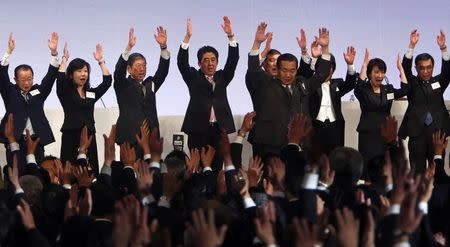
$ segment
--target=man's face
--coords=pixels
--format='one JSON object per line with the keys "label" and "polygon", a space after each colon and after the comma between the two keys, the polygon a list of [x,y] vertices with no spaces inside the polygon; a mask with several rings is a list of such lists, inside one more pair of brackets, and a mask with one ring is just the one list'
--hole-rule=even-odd
{"label": "man's face", "polygon": [[295,61],[282,61],[278,70],[278,74],[277,75],[279,79],[284,85],[289,85],[293,83],[296,77],[297,69],[297,65]]}
{"label": "man's face", "polygon": [[418,64],[416,65],[416,69],[419,79],[424,80],[426,81],[431,79],[433,72],[433,64],[431,59],[426,59],[428,60],[424,60],[418,61]]}
{"label": "man's face", "polygon": [[139,82],[141,82],[145,79],[146,73],[146,61],[143,59],[139,58],[134,61],[132,65],[127,67],[128,71],[128,72],[133,79]]}
{"label": "man's face", "polygon": [[15,79],[16,83],[21,90],[25,92],[28,92],[31,88],[33,84],[33,74],[31,70],[21,70],[23,69],[19,70],[18,69],[17,76]]}
{"label": "man's face", "polygon": [[277,74],[277,68],[276,66],[277,60],[280,55],[281,54],[271,54],[273,55],[269,55],[264,61],[263,66],[266,72],[272,76],[276,76]]}
{"label": "man's face", "polygon": [[203,55],[200,62],[199,61],[199,66],[201,70],[204,74],[208,76],[212,76],[215,74],[217,67],[218,60],[217,59],[214,53],[210,52],[207,52],[203,54]]}

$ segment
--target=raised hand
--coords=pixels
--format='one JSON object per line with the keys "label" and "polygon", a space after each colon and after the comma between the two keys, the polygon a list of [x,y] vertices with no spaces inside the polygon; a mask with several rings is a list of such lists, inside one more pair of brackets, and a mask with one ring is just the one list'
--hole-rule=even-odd
{"label": "raised hand", "polygon": [[216,227],[214,214],[213,209],[208,209],[206,217],[204,210],[200,208],[201,209],[194,210],[191,215],[192,217],[192,224],[188,224],[188,231],[191,235],[193,240],[195,238],[194,245],[197,247],[210,247],[221,246],[224,240],[226,231],[227,231],[227,226],[223,225],[219,227]]}
{"label": "raised hand", "polygon": [[397,67],[398,71],[399,70],[401,81],[404,83],[408,83],[408,81],[405,73],[401,62],[401,57],[399,53],[397,57],[397,63],[396,61]]}
{"label": "raised hand", "polygon": [[129,31],[128,43],[126,49],[127,51],[131,51],[134,46],[135,46],[136,42],[136,38],[134,34],[134,28],[130,28]]}
{"label": "raised hand", "polygon": [[268,37],[268,33],[265,32],[267,25],[267,23],[263,22],[261,22],[258,26],[255,34],[255,38],[254,42],[260,44],[264,42]]}
{"label": "raised hand", "polygon": [[105,158],[104,165],[110,166],[111,164],[115,159],[115,145],[116,129],[116,125],[114,125],[113,124],[108,137],[106,134],[103,134],[104,142],[104,149],[105,155],[104,153]]}
{"label": "raised hand", "polygon": [[288,129],[289,129],[288,136],[289,143],[294,143],[299,144],[304,138],[308,136],[311,130],[312,130],[311,127],[306,127],[307,117],[307,116],[302,113],[303,114],[296,114],[293,118],[289,124]]}
{"label": "raised hand", "polygon": [[419,37],[420,35],[417,29],[415,29],[411,31],[410,35],[409,48],[414,49],[414,48],[418,42],[419,41]]}
{"label": "raised hand", "polygon": [[222,25],[221,25],[223,30],[227,35],[230,39],[231,38],[234,36],[232,30],[231,22],[228,16],[224,16],[223,18],[223,22],[224,21]]}
{"label": "raised hand", "polygon": [[300,29],[300,37],[296,37],[297,41],[298,44],[302,52],[302,54],[306,54],[307,50],[307,45],[306,34],[304,30],[305,29]]}
{"label": "raised hand", "polygon": [[188,43],[189,40],[193,33],[192,30],[192,24],[191,19],[189,16],[187,19],[187,23],[186,32],[185,39],[186,41],[186,37],[188,41],[184,43]]}
{"label": "raised hand", "polygon": [[338,229],[337,235],[338,239],[342,246],[350,247],[354,247],[358,246],[359,226],[359,221],[354,215],[352,211],[346,207],[341,210],[335,210]]}
{"label": "raised hand", "polygon": [[36,228],[33,215],[29,204],[23,199],[20,199],[19,204],[17,207],[17,211],[19,212],[21,219],[22,222],[25,228],[25,229],[29,231]]}
{"label": "raised hand", "polygon": [[364,246],[367,247],[375,247],[375,230],[376,228],[374,219],[371,211],[369,208],[366,213],[366,225],[364,229],[362,241],[364,242]]}
{"label": "raised hand", "polygon": [[158,128],[153,128],[150,134],[150,138],[149,142],[151,153],[151,160],[156,162],[160,162],[161,161],[161,157],[163,150],[164,142],[164,138],[158,138],[158,134],[159,132]]}
{"label": "raised hand", "polygon": [[325,28],[320,28],[319,31],[318,42],[319,44],[322,48],[327,47],[328,47],[329,43],[329,30],[328,30]]}
{"label": "raised hand", "polygon": [[63,54],[62,58],[65,58],[66,60],[67,61],[70,56],[69,55],[68,44],[69,43],[65,42],[63,50]]}
{"label": "raised hand", "polygon": [[15,42],[12,31],[9,35],[9,37],[7,51],[8,54],[12,54],[13,51],[15,47]]}
{"label": "raised hand", "polygon": [[57,48],[58,46],[58,42],[59,38],[58,33],[54,32],[51,35],[50,39],[48,39],[48,46],[50,50],[52,55],[55,56],[58,54]]}
{"label": "raised hand", "polygon": [[136,171],[137,177],[137,185],[140,192],[142,196],[145,196],[151,193],[151,188],[153,183],[153,179],[154,171],[150,171],[148,167],[147,163],[141,160],[136,161],[137,164],[135,166],[137,167]]}
{"label": "raised hand", "polygon": [[102,47],[100,43],[97,43],[96,46],[96,50],[93,54],[94,58],[97,62],[99,62],[103,61],[103,52]]}
{"label": "raised hand", "polygon": [[333,183],[335,174],[335,171],[332,169],[328,158],[327,155],[323,154],[319,159],[320,179],[320,181],[324,183],[329,186]]}
{"label": "raised hand", "polygon": [[13,163],[8,168],[8,174],[9,180],[14,187],[14,191],[15,191],[20,188],[21,188],[19,181],[19,176],[18,161],[17,154],[14,154],[13,157]]}
{"label": "raised hand", "polygon": [[33,141],[31,137],[30,133],[28,129],[26,129],[26,135],[27,151],[27,155],[32,154],[34,155],[35,153],[35,151],[39,143],[40,139],[41,138],[37,138]]}
{"label": "raised hand", "polygon": [[254,219],[256,235],[258,236],[258,238],[262,240],[267,246],[276,244],[276,239],[274,233],[275,226],[274,226],[276,219],[276,214],[275,207],[273,202],[270,202],[263,206],[257,217]]}
{"label": "raised hand", "polygon": [[92,193],[90,189],[88,187],[85,191],[84,195],[79,199],[78,204],[79,211],[80,215],[85,216],[89,216],[92,210],[93,204]]}
{"label": "raised hand", "polygon": [[256,112],[249,112],[251,113],[247,113],[244,117],[244,119],[241,127],[240,130],[241,134],[243,132],[244,134],[249,132],[253,127],[254,126],[254,122],[253,120],[256,115]]}
{"label": "raised hand", "polygon": [[194,173],[198,172],[200,168],[200,153],[198,149],[197,148],[193,148],[190,153],[190,158],[188,157],[185,158],[186,168],[188,174],[191,175]]}
{"label": "raised hand", "polygon": [[267,35],[267,37],[264,49],[261,53],[261,58],[266,58],[267,56],[267,55],[271,49],[271,43],[273,38],[273,34],[272,32],[268,32]]}
{"label": "raised hand", "polygon": [[86,153],[87,150],[90,146],[92,141],[93,135],[89,135],[88,131],[87,126],[84,126],[81,132],[80,138],[79,151],[79,152],[84,153]]}
{"label": "raised hand", "polygon": [[311,44],[311,56],[314,58],[318,58],[321,54],[321,49],[320,49],[317,37],[315,37],[315,39]]}
{"label": "raised hand", "polygon": [[[259,156],[255,156],[255,157],[250,159],[249,166],[247,173],[249,177],[250,183],[250,187],[256,187],[259,181],[262,176],[263,169],[264,163],[263,165],[262,160]],[[252,180],[251,178],[252,176]]]}
{"label": "raised hand", "polygon": [[441,30],[440,29],[440,33],[437,37],[437,43],[439,47],[441,50],[445,50],[447,48],[446,45],[446,40],[444,32]]}
{"label": "raised hand", "polygon": [[396,141],[397,139],[397,129],[398,123],[394,116],[389,116],[385,119],[384,123],[381,124],[381,135],[385,143],[391,143]]}
{"label": "raised hand", "polygon": [[136,154],[134,148],[128,143],[124,143],[120,145],[120,153],[121,159],[124,165],[133,167],[135,163],[136,159]]}
{"label": "raised hand", "polygon": [[433,138],[434,154],[437,155],[442,155],[447,147],[448,143],[448,139],[446,137],[446,133],[439,130],[437,130],[437,131],[433,133]]}
{"label": "raised hand", "polygon": [[81,166],[76,166],[74,170],[74,175],[76,178],[80,187],[85,187],[89,188],[92,184],[92,182],[94,178],[93,174],[90,175],[87,167]]}
{"label": "raised hand", "polygon": [[9,113],[8,116],[7,121],[5,125],[5,127],[4,134],[8,141],[8,143],[12,143],[16,142],[16,140],[14,134],[14,118],[12,113]]}
{"label": "raised hand", "polygon": [[202,147],[201,150],[201,160],[203,167],[211,167],[214,157],[216,151],[212,146],[208,145],[206,146],[208,147]]}
{"label": "raised hand", "polygon": [[61,184],[70,184],[73,172],[73,167],[69,161],[66,161],[65,166],[61,166],[57,169],[59,169],[58,174],[58,180],[59,180]]}
{"label": "raised hand", "polygon": [[160,27],[157,27],[157,31],[155,35],[154,33],[154,37],[157,43],[160,45],[161,49],[166,49],[167,47],[167,35],[166,28],[165,30],[162,26],[158,26]]}
{"label": "raised hand", "polygon": [[366,47],[365,52],[364,61],[362,67],[361,65],[360,78],[361,80],[365,81],[367,77],[367,68],[369,61],[369,51]]}
{"label": "raised hand", "polygon": [[346,53],[343,53],[344,59],[348,66],[349,65],[353,65],[356,53],[356,51],[354,47],[352,46],[348,47],[347,46],[347,50]]}
{"label": "raised hand", "polygon": [[149,142],[150,137],[148,131],[145,126],[141,126],[140,129],[140,135],[137,135],[136,133],[136,138],[137,142],[142,149],[144,154],[151,154]]}

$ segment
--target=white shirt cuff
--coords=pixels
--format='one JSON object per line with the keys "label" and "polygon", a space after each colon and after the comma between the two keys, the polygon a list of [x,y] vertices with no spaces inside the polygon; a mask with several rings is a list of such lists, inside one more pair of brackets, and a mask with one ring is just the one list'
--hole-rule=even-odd
{"label": "white shirt cuff", "polygon": [[400,209],[401,205],[399,204],[394,204],[390,206],[387,213],[389,215],[393,215],[400,214]]}
{"label": "white shirt cuff", "polygon": [[234,141],[234,143],[237,143],[242,144],[242,143],[244,139],[242,136],[237,135]]}
{"label": "white shirt cuff", "polygon": [[317,187],[319,179],[319,175],[316,173],[306,173],[304,176],[302,183],[302,188],[305,189],[313,190],[317,189]]}
{"label": "white shirt cuff", "polygon": [[57,56],[53,56],[52,54],[50,64],[54,67],[59,67],[59,61]]}
{"label": "white shirt cuff", "polygon": [[69,184],[63,184],[63,188],[69,190],[71,189],[71,185]]}
{"label": "white shirt cuff", "polygon": [[235,170],[235,166],[231,164],[232,165],[226,165],[224,171],[225,169],[225,172],[233,170]]}
{"label": "white shirt cuff", "polygon": [[19,145],[17,142],[12,142],[14,143],[10,143],[9,146],[11,152],[17,151],[20,150],[20,146]]}
{"label": "white shirt cuff", "polygon": [[255,207],[256,205],[252,198],[250,197],[245,197],[243,200],[245,208],[246,209],[251,207]]}
{"label": "white shirt cuff", "polygon": [[331,59],[331,55],[329,54],[322,54],[321,57],[324,61],[325,60],[330,61]]}
{"label": "white shirt cuff", "polygon": [[16,196],[18,194],[24,193],[24,190],[23,189],[19,187],[19,189],[18,187],[15,192]]}
{"label": "white shirt cuff", "polygon": [[413,55],[414,49],[408,48],[407,52],[405,53],[405,57],[409,59],[412,59]]}
{"label": "white shirt cuff", "polygon": [[34,156],[34,154],[29,154],[27,155],[26,156],[26,160],[27,164],[33,163],[36,164],[35,154]]}
{"label": "white shirt cuff", "polygon": [[[260,55],[259,49],[256,50],[252,49],[251,49],[249,53],[250,56],[253,56]],[[260,56],[260,61],[262,59]]]}
{"label": "white shirt cuff", "polygon": [[87,158],[86,154],[82,153],[80,153],[79,155],[78,153],[77,159],[87,159]]}
{"label": "white shirt cuff", "polygon": [[160,200],[159,200],[157,205],[161,207],[170,208],[171,204],[170,206],[170,201],[163,197],[160,197]]}
{"label": "white shirt cuff", "polygon": [[310,66],[311,70],[315,71],[315,64],[316,64],[318,59],[317,58],[313,58],[312,57]]}
{"label": "white shirt cuff", "polygon": [[131,53],[131,51],[125,50],[124,50],[122,54],[122,58],[126,61],[128,61],[129,57]]}
{"label": "white shirt cuff", "polygon": [[212,168],[210,167],[204,167],[203,170],[203,172],[210,171],[212,171]]}
{"label": "white shirt cuff", "polygon": [[389,184],[385,187],[385,191],[386,193],[392,190],[393,188],[393,184]]}
{"label": "white shirt cuff", "polygon": [[1,63],[2,66],[6,66],[9,65],[9,59],[11,55],[12,54],[8,54],[6,51],[2,58]]}
{"label": "white shirt cuff", "polygon": [[106,174],[111,176],[112,172],[112,168],[110,166],[104,165],[103,165],[101,169],[101,173],[100,171],[101,174]]}
{"label": "white shirt cuff", "polygon": [[445,61],[449,61],[450,60],[450,56],[448,51],[442,51],[442,59]]}
{"label": "white shirt cuff", "polygon": [[144,154],[143,159],[144,160],[151,159],[151,154]]}
{"label": "white shirt cuff", "polygon": [[434,159],[442,159],[442,155],[434,155]]}
{"label": "white shirt cuff", "polygon": [[306,55],[302,55],[301,58],[306,64],[310,64],[312,62],[312,58],[308,55],[310,54],[304,54]]}
{"label": "white shirt cuff", "polygon": [[142,204],[145,206],[150,204],[156,201],[153,195],[151,194],[147,196],[146,195],[143,199],[142,197]]}
{"label": "white shirt cuff", "polygon": [[161,169],[161,166],[159,162],[156,162],[154,161],[150,163],[149,167],[152,168],[156,168]]}
{"label": "white shirt cuff", "polygon": [[411,246],[409,242],[410,241],[404,241],[402,242],[396,243],[392,246],[395,247],[409,247]]}
{"label": "white shirt cuff", "polygon": [[419,202],[418,206],[419,210],[420,210],[425,214],[429,213],[428,212],[428,203],[426,202]]}
{"label": "white shirt cuff", "polygon": [[161,50],[161,57],[166,60],[169,60],[170,56],[170,52],[166,49],[162,49],[164,50]]}
{"label": "white shirt cuff", "polygon": [[352,65],[348,65],[347,68],[347,72],[349,75],[353,75],[357,72],[356,71],[354,64],[350,64]]}
{"label": "white shirt cuff", "polygon": [[189,43],[186,43],[182,42],[181,47],[182,49],[187,50],[189,47]]}
{"label": "white shirt cuff", "polygon": [[237,47],[237,43],[236,39],[233,38],[232,40],[229,40],[229,45],[233,47]]}

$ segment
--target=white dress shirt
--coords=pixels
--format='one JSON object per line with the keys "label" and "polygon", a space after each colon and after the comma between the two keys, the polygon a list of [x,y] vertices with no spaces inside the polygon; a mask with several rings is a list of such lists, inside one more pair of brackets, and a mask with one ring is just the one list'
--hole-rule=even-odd
{"label": "white dress shirt", "polygon": [[321,87],[322,93],[321,104],[319,112],[316,119],[322,122],[326,121],[327,119],[331,122],[337,121],[336,120],[335,113],[333,107],[331,99],[330,90],[330,81],[329,81],[322,83]]}

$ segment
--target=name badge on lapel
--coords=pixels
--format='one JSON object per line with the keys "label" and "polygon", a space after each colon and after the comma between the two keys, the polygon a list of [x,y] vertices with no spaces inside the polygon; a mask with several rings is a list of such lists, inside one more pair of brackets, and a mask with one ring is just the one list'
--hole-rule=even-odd
{"label": "name badge on lapel", "polygon": [[431,84],[432,89],[434,90],[440,88],[440,83],[439,82],[435,82]]}
{"label": "name badge on lapel", "polygon": [[96,99],[95,98],[95,93],[94,92],[86,91],[86,98]]}
{"label": "name badge on lapel", "polygon": [[40,94],[40,91],[37,89],[33,89],[35,90],[30,91],[31,96],[34,96]]}
{"label": "name badge on lapel", "polygon": [[394,98],[394,93],[388,93],[387,96],[387,100],[393,100]]}
{"label": "name badge on lapel", "polygon": [[337,86],[336,88],[336,92],[339,92],[339,88]]}
{"label": "name badge on lapel", "polygon": [[155,90],[155,85],[153,81],[151,81],[151,91],[154,92]]}

